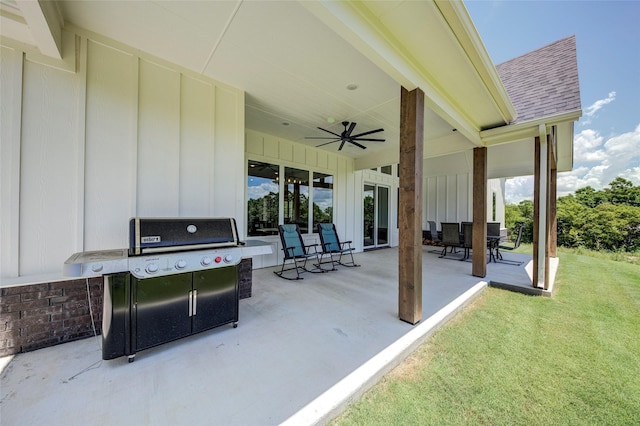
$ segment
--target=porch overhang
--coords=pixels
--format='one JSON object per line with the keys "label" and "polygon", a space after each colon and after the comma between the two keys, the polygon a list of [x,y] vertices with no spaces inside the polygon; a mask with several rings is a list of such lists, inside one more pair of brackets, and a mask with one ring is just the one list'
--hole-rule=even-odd
{"label": "porch overhang", "polygon": [[[322,0],[317,2],[302,2],[305,7],[407,90],[419,88],[425,92],[425,105],[446,121],[475,146],[482,146],[481,130],[506,124],[516,119],[516,112],[497,72],[463,4],[458,2],[339,2]],[[371,158],[361,162],[371,165]]]}

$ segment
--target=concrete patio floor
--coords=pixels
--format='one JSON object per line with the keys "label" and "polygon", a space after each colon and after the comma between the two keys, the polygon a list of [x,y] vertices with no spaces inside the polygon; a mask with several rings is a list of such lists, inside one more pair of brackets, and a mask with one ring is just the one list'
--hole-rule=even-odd
{"label": "concrete patio floor", "polygon": [[508,253],[508,257],[525,261],[522,266],[491,263],[487,264],[487,278],[471,277],[471,263],[438,258],[434,247],[423,246],[423,321],[413,326],[398,319],[397,248],[356,253],[359,268],[345,268],[323,274],[305,274],[305,280],[287,282],[271,273],[275,268],[255,269],[253,279],[253,297],[240,301],[240,320],[237,328],[225,326],[138,353],[135,362],[129,364],[126,357],[108,361],[101,360],[100,337],[90,338],[1,359],[5,364],[0,380],[0,422],[3,426],[44,424],[53,425],[273,425],[285,423],[295,425],[322,423],[331,418],[399,362],[493,280],[530,288],[532,282],[525,268],[532,256]]}

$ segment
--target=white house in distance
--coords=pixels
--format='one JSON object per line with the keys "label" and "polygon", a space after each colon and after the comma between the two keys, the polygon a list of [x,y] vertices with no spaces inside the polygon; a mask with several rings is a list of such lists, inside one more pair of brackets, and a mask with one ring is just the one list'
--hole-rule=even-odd
{"label": "white house in distance", "polygon": [[[496,67],[491,61],[462,2],[424,1],[354,2],[330,1],[234,2],[2,1],[0,18],[1,52],[0,61],[1,135],[0,166],[0,289],[65,281],[61,265],[74,252],[128,247],[128,221],[132,217],[234,217],[242,239],[258,238],[280,244],[273,230],[279,223],[298,222],[310,241],[316,221],[331,220],[343,238],[353,240],[358,250],[383,246],[399,246],[399,290],[407,304],[399,303],[399,318],[415,324],[421,318],[421,233],[429,221],[503,221],[504,177],[536,174],[536,232],[534,250],[534,286],[545,286],[549,257],[554,255],[555,174],[572,168],[573,123],[581,116],[575,41],[573,36]],[[349,127],[355,135],[383,128],[360,145],[309,138],[333,136],[320,128],[339,135]],[[472,274],[484,277],[486,266],[484,250],[474,250]],[[254,259],[254,267],[274,266],[283,260],[278,246],[272,255]],[[483,247],[486,236],[485,226],[474,226],[474,246]]]}

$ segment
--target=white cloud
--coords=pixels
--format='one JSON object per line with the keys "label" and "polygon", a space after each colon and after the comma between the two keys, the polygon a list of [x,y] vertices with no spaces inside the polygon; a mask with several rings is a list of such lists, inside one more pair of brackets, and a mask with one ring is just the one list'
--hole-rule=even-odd
{"label": "white cloud", "polygon": [[[563,196],[574,192],[578,189],[588,186],[598,190],[608,186],[616,177],[620,176],[630,181],[635,185],[640,185],[640,124],[633,131],[611,137],[603,143],[604,139],[597,130],[585,129],[574,137],[574,168],[571,172],[559,173],[557,181],[557,190],[558,196]],[[533,176],[525,176],[507,180],[505,187],[505,197],[507,202],[516,204],[525,199],[533,199]]]}
{"label": "white cloud", "polygon": [[279,189],[278,185],[272,182],[265,179],[257,178],[250,178],[253,180],[255,179],[255,181],[249,183],[248,192],[249,199],[258,199],[272,192],[274,193],[278,193]]}
{"label": "white cloud", "polygon": [[602,161],[605,157],[605,153],[602,147],[604,138],[596,131],[591,129],[585,129],[574,137],[574,160],[578,162],[587,161]]}
{"label": "white cloud", "polygon": [[591,123],[591,119],[601,108],[610,103],[614,101],[616,97],[616,93],[617,92],[613,91],[609,93],[607,98],[598,100],[588,107],[586,109],[584,113],[584,117],[586,117],[581,123],[582,125],[586,125]]}
{"label": "white cloud", "polygon": [[505,198],[508,203],[518,204],[521,201],[527,199],[533,200],[533,176],[519,176],[507,180],[505,184]]}

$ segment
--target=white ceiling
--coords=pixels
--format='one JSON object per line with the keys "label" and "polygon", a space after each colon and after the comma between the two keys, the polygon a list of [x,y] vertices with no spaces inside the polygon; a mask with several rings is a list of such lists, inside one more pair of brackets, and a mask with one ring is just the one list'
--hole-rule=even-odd
{"label": "white ceiling", "polygon": [[[358,122],[354,134],[383,127],[385,131],[374,136],[387,139],[384,143],[368,142],[366,150],[346,145],[341,154],[356,158],[389,158],[388,154],[398,150],[401,81],[413,74],[436,83],[425,89],[428,106],[425,110],[425,157],[466,150],[476,146],[468,139],[483,128],[504,124],[503,114],[499,112],[491,86],[478,75],[478,68],[472,54],[464,49],[432,2],[392,1],[366,3],[362,8],[367,14],[368,26],[358,22],[333,23],[316,12],[317,4],[293,1],[60,1],[57,6],[64,23],[87,29],[246,91],[245,127],[310,146],[319,145],[318,140],[305,140],[306,136],[324,136],[317,126],[339,133],[343,130],[341,121]],[[39,45],[37,37],[28,38],[34,27],[19,16],[29,1],[0,0],[2,8],[2,35],[29,44]],[[393,54],[402,58],[395,69],[382,45],[378,48],[355,35],[360,26],[377,37],[397,46]],[[443,107],[439,99],[455,100],[452,108]],[[339,143],[320,148],[336,152]],[[403,66],[413,70],[397,78]],[[329,2],[328,7],[339,7],[338,3]],[[357,90],[348,90],[348,85],[357,85]]]}

